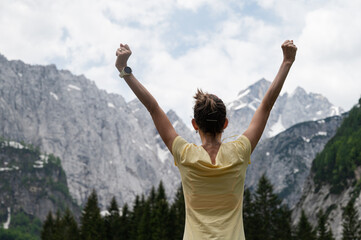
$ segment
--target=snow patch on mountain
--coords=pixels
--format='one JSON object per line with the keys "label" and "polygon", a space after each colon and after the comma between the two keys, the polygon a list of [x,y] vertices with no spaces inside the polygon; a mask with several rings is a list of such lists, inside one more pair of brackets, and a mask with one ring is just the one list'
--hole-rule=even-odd
{"label": "snow patch on mountain", "polygon": [[56,100],[59,100],[59,98],[55,93],[51,92],[50,91],[50,95]]}
{"label": "snow patch on mountain", "polygon": [[269,136],[272,137],[276,135],[285,130],[285,128],[282,123],[282,116],[280,115],[277,122],[270,127],[270,132]]}
{"label": "snow patch on mountain", "polygon": [[10,224],[11,220],[11,208],[9,207],[7,208],[8,214],[7,219],[5,223],[3,223],[3,228],[5,229],[9,229]]}
{"label": "snow patch on mountain", "polygon": [[115,108],[114,104],[109,102],[108,102],[107,106],[111,108]]}
{"label": "snow patch on mountain", "polygon": [[81,91],[81,88],[78,87],[74,85],[70,84],[68,85],[68,89],[66,90],[71,91],[72,90]]}

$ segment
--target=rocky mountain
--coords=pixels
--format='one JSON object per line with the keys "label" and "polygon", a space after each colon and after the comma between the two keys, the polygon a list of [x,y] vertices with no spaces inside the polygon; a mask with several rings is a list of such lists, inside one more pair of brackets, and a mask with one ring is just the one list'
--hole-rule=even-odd
{"label": "rocky mountain", "polygon": [[[168,161],[171,157],[156,131],[146,110],[138,101],[126,102],[120,95],[110,94],[98,89],[94,83],[82,76],[74,76],[69,71],[57,70],[54,65],[44,66],[31,66],[19,61],[9,61],[0,55],[0,135],[19,142],[24,141],[40,147],[41,151],[53,153],[61,158],[63,167],[67,175],[71,195],[81,204],[86,200],[93,188],[97,190],[102,208],[110,202],[111,197],[115,196],[120,204],[132,201],[136,195],[145,192],[162,179],[169,195],[173,196],[179,183],[179,174],[172,161]],[[167,112],[178,132],[190,141],[194,140],[189,130],[173,111]]]}
{"label": "rocky mountain", "polygon": [[[99,90],[94,83],[83,76],[76,76],[65,70],[59,70],[53,65],[44,66],[24,64],[20,61],[9,61],[0,54],[0,135],[10,139],[27,142],[39,147],[41,151],[52,153],[62,159],[62,165],[67,175],[70,193],[82,205],[93,188],[97,191],[102,209],[106,206],[114,195],[120,204],[132,202],[136,194],[147,193],[153,185],[157,185],[162,180],[169,196],[173,196],[180,183],[180,178],[171,156],[159,136],[148,113],[138,100],[126,102],[122,96]],[[299,87],[292,95],[286,93],[281,96],[272,112],[265,136],[273,136],[292,125],[302,121],[323,118],[343,111],[334,106],[319,94],[307,93]],[[227,105],[229,109],[230,126],[225,133],[225,137],[240,133],[247,127],[254,112],[270,83],[263,79],[239,93],[237,99]],[[174,111],[169,111],[167,114],[178,133],[189,141],[198,143],[197,137],[181,120]],[[259,149],[269,149],[264,153],[255,154],[260,160],[268,152],[273,153],[272,146],[263,148],[260,144]],[[250,170],[248,176],[253,183],[259,174]],[[282,176],[271,176],[273,184]],[[308,135],[301,135],[310,140],[312,134],[318,134],[314,131]],[[260,161],[254,159],[255,168]],[[330,133],[326,129],[319,131]],[[265,169],[270,167],[263,165]]]}
{"label": "rocky mountain", "polygon": [[329,219],[332,230],[337,239],[341,239],[342,229],[342,217],[343,207],[345,207],[351,198],[355,200],[355,207],[361,215],[361,105],[361,98],[358,104],[351,110],[336,133],[335,136],[328,141],[323,150],[317,155],[312,164],[311,172],[306,181],[300,200],[295,207],[292,218],[294,222],[297,222],[303,209],[313,225],[316,225],[317,219],[317,213],[321,210],[327,214]]}
{"label": "rocky mountain", "polygon": [[251,157],[251,164],[247,171],[246,184],[251,190],[256,188],[260,177],[264,174],[269,178],[274,187],[275,192],[283,199],[283,203],[287,204],[291,208],[298,202],[302,192],[303,186],[310,171],[313,159],[316,157],[317,153],[321,152],[325,145],[336,132],[342,121],[343,116],[334,116],[328,118],[315,121],[310,121],[297,124],[280,133],[274,137],[263,140],[259,144]]}
{"label": "rocky mountain", "polygon": [[31,145],[0,139],[0,223],[5,229],[12,226],[12,216],[23,213],[33,218],[35,217],[43,221],[46,217],[49,211],[56,212],[58,209],[64,211],[67,207],[78,216],[80,215],[80,209],[71,197],[68,189],[66,175],[61,166],[60,159],[51,154],[46,154],[42,153]]}
{"label": "rocky mountain", "polygon": [[[319,94],[312,93],[308,93],[300,87],[297,87],[292,94],[285,93],[279,96],[274,106],[262,138],[266,138],[274,136],[292,126],[298,123],[306,121],[321,119],[331,116],[340,115],[344,110],[331,104],[326,98]],[[258,82],[239,92],[235,100],[227,104],[229,121],[229,126],[225,131],[225,135],[232,136],[244,131],[248,126],[255,111],[261,102],[262,99],[271,83],[271,82],[261,78]]]}

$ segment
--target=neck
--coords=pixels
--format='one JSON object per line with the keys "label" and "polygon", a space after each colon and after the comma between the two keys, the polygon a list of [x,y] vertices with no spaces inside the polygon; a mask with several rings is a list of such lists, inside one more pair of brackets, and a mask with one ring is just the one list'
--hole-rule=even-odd
{"label": "neck", "polygon": [[203,146],[208,146],[213,145],[211,146],[216,146],[221,144],[221,141],[222,133],[218,133],[215,135],[208,133],[204,133],[201,131],[199,131],[200,137],[201,137],[202,145]]}

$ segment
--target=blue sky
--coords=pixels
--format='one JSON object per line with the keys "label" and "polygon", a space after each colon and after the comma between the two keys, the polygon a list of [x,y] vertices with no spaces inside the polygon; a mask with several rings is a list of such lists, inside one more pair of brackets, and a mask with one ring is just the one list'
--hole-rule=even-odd
{"label": "blue sky", "polygon": [[173,109],[188,123],[191,118],[193,101],[192,96],[198,87],[216,94],[227,102],[232,101],[239,91],[263,77],[272,81],[282,60],[281,43],[287,39],[293,39],[298,47],[298,55],[283,90],[291,92],[299,85],[307,91],[321,93],[334,104],[348,111],[361,95],[361,30],[361,16],[361,2],[357,0],[301,0],[297,1],[285,0],[230,0],[226,1],[210,0],[90,0],[86,1],[68,0],[57,1],[35,0],[0,0],[0,52],[10,60],[20,59],[29,64],[56,64],[59,69],[67,69],[76,74],[83,74],[96,83],[99,88],[119,94],[131,101],[135,96],[118,76],[114,65],[116,48],[120,42],[129,44],[133,52],[129,62],[136,76],[153,94],[165,110]]}

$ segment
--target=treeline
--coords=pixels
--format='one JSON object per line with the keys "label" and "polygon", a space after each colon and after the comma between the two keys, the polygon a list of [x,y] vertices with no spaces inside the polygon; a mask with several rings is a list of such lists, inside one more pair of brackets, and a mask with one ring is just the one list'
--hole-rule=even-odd
{"label": "treeline", "polygon": [[[158,240],[183,239],[185,217],[184,198],[182,188],[178,189],[175,199],[172,204],[168,202],[162,182],[157,189],[153,188],[148,196],[137,196],[131,210],[126,203],[120,210],[114,197],[107,209],[109,213],[102,217],[98,205],[97,195],[95,191],[90,195],[80,218],[79,226],[68,209],[62,215],[58,211],[54,217],[50,212],[42,227],[41,239],[46,240],[75,239],[88,240],[92,239],[111,240],[125,239],[138,240]],[[261,176],[256,191],[252,193],[246,189],[244,194],[243,215],[246,240],[333,240],[334,238],[327,219],[327,214],[320,211],[318,215],[318,224],[314,229],[309,222],[303,210],[300,219],[296,226],[291,225],[291,210],[286,206],[281,204],[281,201],[273,191],[273,187],[265,176]],[[353,201],[350,201],[343,213],[343,240],[361,239],[361,225]]]}
{"label": "treeline", "polygon": [[168,202],[162,181],[156,190],[153,186],[148,196],[136,196],[132,209],[126,204],[120,209],[114,197],[107,209],[107,214],[102,217],[99,209],[97,195],[94,190],[89,197],[80,217],[80,224],[78,226],[71,212],[68,210],[62,215],[58,211],[55,217],[50,211],[44,223],[41,235],[41,239],[46,240],[58,240],[62,239],[75,240],[107,240],[130,239],[138,240],[153,239],[161,240],[176,239],[182,239],[183,235],[185,219],[185,209],[183,191],[179,187],[172,205]]}
{"label": "treeline", "polygon": [[341,192],[351,185],[357,185],[358,194],[361,190],[361,181],[356,181],[355,173],[361,165],[361,97],[359,100],[359,104],[352,108],[348,115],[344,120],[334,136],[325,146],[322,152],[318,154],[312,164],[312,168],[311,169],[315,176],[314,178],[319,190],[323,184],[326,183],[331,185],[331,193],[337,194]]}

